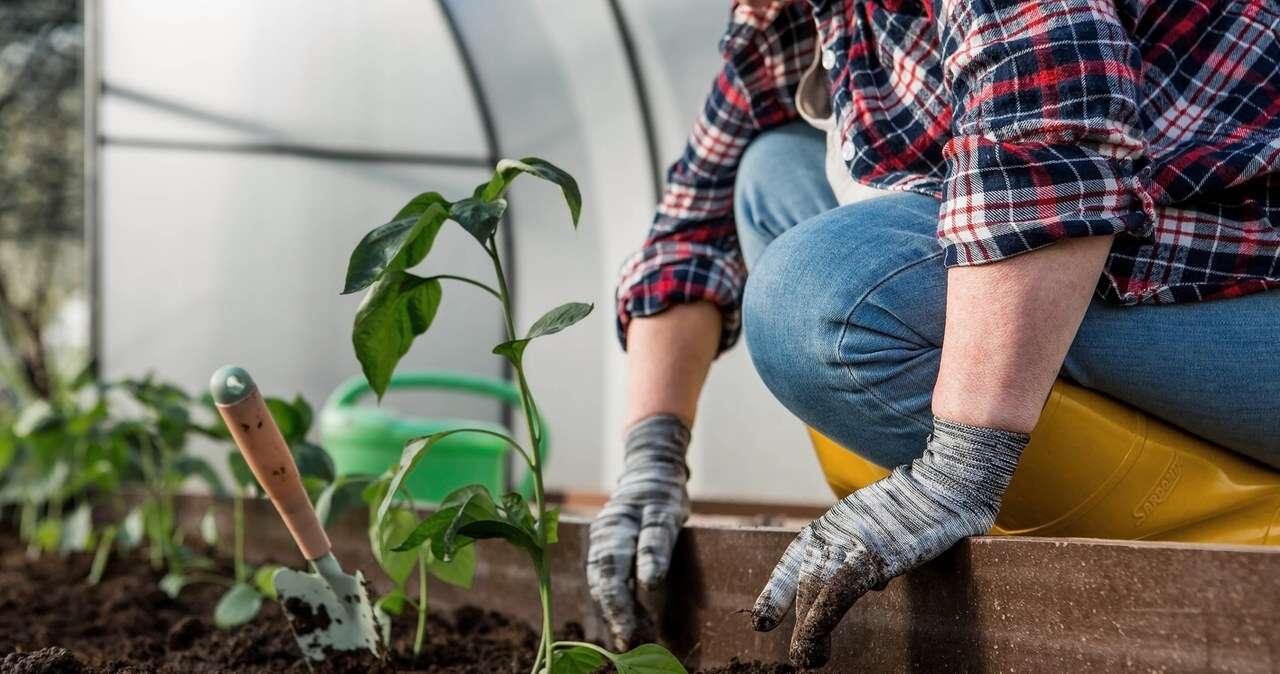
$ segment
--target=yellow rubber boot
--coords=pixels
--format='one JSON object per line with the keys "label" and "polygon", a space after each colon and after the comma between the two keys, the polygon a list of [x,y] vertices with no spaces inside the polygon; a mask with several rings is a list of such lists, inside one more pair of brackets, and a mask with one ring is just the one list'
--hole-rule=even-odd
{"label": "yellow rubber boot", "polygon": [[[1248,544],[1280,544],[1280,472],[1200,439],[1101,394],[1059,380],[1054,386],[1008,491],[992,534],[1087,537]],[[837,499],[885,476],[888,472],[810,429],[820,465]]]}

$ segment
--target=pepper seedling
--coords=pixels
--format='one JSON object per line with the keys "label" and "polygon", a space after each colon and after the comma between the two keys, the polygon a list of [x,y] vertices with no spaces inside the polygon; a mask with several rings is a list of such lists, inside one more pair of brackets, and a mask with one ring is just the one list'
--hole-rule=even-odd
{"label": "pepper seedling", "polygon": [[[510,492],[497,499],[482,485],[466,485],[448,495],[434,513],[422,520],[391,550],[405,553],[427,549],[438,559],[453,560],[478,539],[500,538],[525,551],[536,569],[542,612],[541,635],[532,670],[534,674],[585,674],[610,661],[620,671],[629,674],[666,674],[686,672],[680,662],[663,647],[651,643],[619,655],[592,644],[554,641],[549,546],[557,541],[558,511],[547,505],[543,483],[542,429],[524,369],[525,350],[534,340],[562,331],[589,315],[593,305],[573,301],[549,310],[521,335],[514,320],[511,293],[496,237],[508,204],[504,196],[513,180],[526,173],[557,185],[565,198],[575,230],[581,213],[581,195],[573,176],[543,159],[501,160],[489,182],[479,185],[470,197],[451,202],[437,192],[425,192],[410,200],[390,221],[371,230],[354,249],[348,265],[344,294],[367,291],[355,315],[352,339],[356,357],[380,401],[397,363],[408,352],[414,340],[430,329],[442,299],[442,281],[461,282],[480,288],[499,301],[507,338],[491,351],[509,361],[518,384],[529,440],[527,448],[511,437],[483,429],[456,429],[412,440],[407,445],[373,516],[379,523],[392,516],[394,497],[404,480],[437,441],[450,434],[464,432],[497,435],[519,453],[533,475],[534,511],[520,494]],[[444,222],[455,221],[481,245],[493,264],[494,285],[466,277],[443,274],[424,276],[409,272],[426,259]]]}
{"label": "pepper seedling", "polygon": [[[401,488],[399,506],[390,508],[382,517],[377,517],[378,509],[385,498],[393,478],[393,472],[389,471],[379,479],[368,482],[362,496],[370,514],[368,531],[371,550],[380,567],[394,585],[392,591],[380,597],[374,606],[375,614],[381,624],[383,641],[390,645],[392,616],[400,615],[407,605],[417,612],[417,622],[413,645],[414,659],[420,654],[425,636],[428,611],[428,576],[453,585],[470,589],[473,580],[476,561],[475,548],[466,548],[447,561],[435,556],[427,545],[413,550],[400,551],[395,549],[415,528],[418,521],[411,496]],[[408,581],[416,568],[418,591],[416,599],[410,597],[407,590]]]}

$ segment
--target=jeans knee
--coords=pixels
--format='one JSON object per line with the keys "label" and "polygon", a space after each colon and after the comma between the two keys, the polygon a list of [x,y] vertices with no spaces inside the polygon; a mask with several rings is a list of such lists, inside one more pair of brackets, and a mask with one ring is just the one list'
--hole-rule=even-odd
{"label": "jeans knee", "polygon": [[[927,203],[892,198],[876,207],[846,207],[801,224],[773,241],[751,271],[743,301],[744,327],[749,353],[762,380],[779,401],[807,424],[881,465],[897,465],[922,449],[920,438],[927,434],[931,393],[936,374],[945,306],[945,275]],[[922,207],[905,210],[902,204]]]}
{"label": "jeans knee", "polygon": [[809,254],[813,252],[804,234],[793,230],[774,240],[760,257],[749,275],[743,298],[743,327],[748,350],[758,374],[776,398],[794,412],[806,404],[805,388],[812,394],[815,388],[813,378],[821,375],[819,364],[828,360],[836,338],[835,326],[824,316],[824,308],[808,294],[816,279],[809,278],[814,270]]}
{"label": "jeans knee", "polygon": [[765,131],[749,143],[739,163],[734,190],[734,208],[740,243],[749,268],[772,240],[797,223],[836,206],[823,170],[825,147],[822,134],[801,121]]}

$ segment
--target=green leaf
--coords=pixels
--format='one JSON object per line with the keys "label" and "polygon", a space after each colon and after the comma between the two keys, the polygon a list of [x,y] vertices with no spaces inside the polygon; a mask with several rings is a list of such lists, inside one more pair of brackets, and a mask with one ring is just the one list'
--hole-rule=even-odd
{"label": "green leaf", "polygon": [[396,271],[387,274],[375,283],[360,305],[355,318],[352,337],[354,348],[364,374],[380,400],[386,389],[395,366],[409,350],[415,338],[427,331],[433,321],[441,301],[442,289],[439,280],[422,278],[404,272]]}
{"label": "green leaf", "polygon": [[618,674],[687,674],[687,671],[678,659],[665,648],[656,644],[645,644],[623,654],[611,654],[609,658],[617,670]]}
{"label": "green leaf", "polygon": [[592,674],[604,664],[605,658],[600,652],[585,646],[574,646],[553,651],[551,674]]}
{"label": "green leaf", "polygon": [[291,452],[301,476],[317,478],[327,484],[332,482],[335,478],[335,469],[330,455],[322,448],[314,444],[303,441],[296,441],[290,445]]}
{"label": "green leaf", "polygon": [[254,585],[261,594],[268,599],[275,600],[277,596],[274,584],[274,574],[281,566],[274,564],[265,564],[257,568],[253,576],[253,581]]}
{"label": "green leaf", "polygon": [[299,414],[289,402],[276,398],[269,397],[265,399],[265,403],[282,436],[290,444],[296,439],[300,439],[299,432],[302,422]]}
{"label": "green leaf", "polygon": [[391,644],[391,628],[394,621],[392,616],[397,616],[402,613],[406,602],[406,597],[403,591],[399,587],[390,593],[381,597],[374,603],[373,610],[375,620],[378,625],[383,644]]}
{"label": "green leaf", "polygon": [[492,349],[492,353],[502,356],[516,366],[521,364],[524,352],[530,341],[536,338],[559,332],[585,318],[593,310],[593,305],[575,302],[564,304],[546,313],[532,325],[526,337],[501,343]]}
{"label": "green leaf", "polygon": [[255,587],[241,583],[235,585],[224,594],[215,607],[214,622],[218,628],[225,629],[247,623],[257,615],[261,608],[263,596]]}
{"label": "green leaf", "polygon": [[489,201],[473,197],[459,201],[452,205],[451,218],[460,225],[483,245],[494,235],[507,207],[506,199],[499,198]]}
{"label": "green leaf", "polygon": [[407,536],[392,549],[401,552],[405,552],[414,550],[429,540],[443,533],[461,509],[457,506],[439,509],[418,523]]}
{"label": "green leaf", "polygon": [[301,476],[301,481],[308,498],[313,504],[329,483],[320,478],[312,476]]}
{"label": "green leaf", "polygon": [[144,516],[141,506],[136,506],[126,515],[121,526],[119,535],[122,545],[127,549],[135,547],[141,543],[144,533]]}
{"label": "green leaf", "polygon": [[447,561],[432,557],[431,561],[428,566],[428,571],[438,579],[449,584],[467,589],[471,589],[474,578],[476,563],[476,552],[474,546],[467,546],[456,551],[451,559]]}
{"label": "green leaf", "polygon": [[[389,481],[386,491],[381,494],[381,499],[376,511],[376,518],[380,519],[390,509],[396,495],[402,487],[404,481],[412,472],[434,444],[444,437],[464,432],[481,433],[488,432],[481,429],[462,428],[444,431],[421,437],[410,439],[405,445],[398,464]],[[458,504],[449,502],[449,498],[469,488],[465,487],[451,493],[441,504],[442,508]]]}
{"label": "green leaf", "polygon": [[402,613],[406,603],[407,597],[403,591],[396,589],[391,592],[382,596],[375,602],[374,606],[375,610],[380,610],[387,614],[399,616]]}
{"label": "green leaf", "polygon": [[50,518],[40,521],[35,530],[33,538],[35,544],[41,551],[51,552],[57,550],[61,544],[63,523],[61,519]]}
{"label": "green leaf", "polygon": [[19,437],[27,437],[56,428],[61,420],[57,413],[47,401],[38,399],[23,408],[13,426],[13,432]]}
{"label": "green leaf", "polygon": [[521,365],[524,352],[530,340],[528,339],[519,339],[500,343],[492,349],[492,353],[503,357],[517,367]]}
{"label": "green leaf", "polygon": [[315,504],[317,514],[323,526],[327,528],[338,521],[348,512],[360,506],[363,501],[363,491],[372,483],[372,478],[362,477],[350,477],[342,476],[329,484],[321,493]]}
{"label": "green leaf", "polygon": [[201,520],[200,525],[201,538],[210,546],[216,546],[219,541],[219,532],[216,515],[215,507],[210,506],[206,511]]}
{"label": "green leaf", "polygon": [[419,263],[428,253],[441,226],[449,214],[449,202],[436,192],[421,194],[403,208],[393,220],[370,231],[357,245],[350,257],[343,294],[350,294],[370,286],[389,272],[407,269]]}
{"label": "green leaf", "polygon": [[257,488],[257,481],[246,461],[241,453],[237,450],[233,450],[228,451],[227,463],[234,480],[241,491],[246,491],[250,486]]}
{"label": "green leaf", "polygon": [[567,172],[544,160],[534,157],[527,157],[521,160],[503,159],[498,163],[494,177],[488,183],[477,190],[479,197],[487,201],[492,201],[503,194],[517,175],[527,173],[556,184],[561,188],[570,212],[573,224],[576,228],[580,216],[582,200],[579,188],[574,178]]}
{"label": "green leaf", "polygon": [[536,541],[536,534],[505,521],[497,519],[476,519],[456,529],[457,533],[469,539],[477,540],[499,538],[528,552],[535,558],[541,558],[542,552]]}
{"label": "green leaf", "polygon": [[0,475],[3,475],[6,468],[11,464],[13,459],[16,455],[17,444],[11,432],[7,429],[0,429]]}
{"label": "green leaf", "polygon": [[182,574],[171,572],[163,577],[158,584],[159,588],[172,598],[177,598],[181,591],[186,585],[188,581]]}
{"label": "green leaf", "polygon": [[571,302],[559,306],[549,311],[536,321],[530,328],[526,338],[531,339],[556,333],[580,321],[591,313],[593,308],[592,304],[576,302]]}
{"label": "green leaf", "polygon": [[96,374],[97,366],[96,359],[89,358],[81,367],[69,383],[69,390],[73,391],[77,391],[84,387],[96,382]]}
{"label": "green leaf", "polygon": [[510,492],[503,495],[502,502],[503,515],[505,519],[515,525],[530,531],[534,531],[536,524],[528,503],[522,495],[514,492]]}
{"label": "green leaf", "polygon": [[32,483],[24,485],[25,497],[37,503],[43,503],[59,493],[67,482],[71,472],[70,467],[66,461],[59,460],[54,465],[42,478]]}
{"label": "green leaf", "polygon": [[[474,484],[465,486],[451,493],[442,506],[442,512],[451,512],[448,524],[439,534],[433,534],[433,550],[439,558],[447,560],[451,558],[455,551],[455,540],[463,527],[476,522],[498,520],[499,514],[496,504],[487,488],[482,485]],[[469,544],[468,540],[457,542],[461,545]]]}
{"label": "green leaf", "polygon": [[458,540],[458,530],[467,524],[482,520],[496,520],[500,515],[487,489],[481,485],[468,485],[451,492],[442,502],[439,509],[417,525],[409,535],[395,549],[405,551],[414,549],[428,540],[432,540],[432,552],[437,559],[450,560],[457,549],[471,543],[470,539]]}
{"label": "green leaf", "polygon": [[457,550],[478,539],[500,538],[527,551],[537,559],[542,555],[541,550],[536,542],[536,532],[525,523],[532,520],[525,511],[521,516],[499,508],[486,488],[480,485],[470,485],[454,492],[456,504],[440,511],[453,513],[448,526],[443,532],[432,533],[432,551],[439,559],[450,560]]}
{"label": "green leaf", "polygon": [[403,551],[394,546],[396,542],[404,540],[414,529],[417,523],[417,518],[411,511],[396,509],[389,512],[377,521],[370,531],[371,543],[376,561],[391,580],[397,585],[404,585],[419,559],[416,550]]}
{"label": "green leaf", "polygon": [[89,547],[92,536],[92,511],[88,503],[81,503],[74,511],[65,517],[61,529],[59,549],[65,552],[83,551]]}
{"label": "green leaf", "polygon": [[298,419],[299,427],[298,434],[300,438],[305,438],[311,429],[314,419],[314,413],[310,404],[298,393],[292,402],[292,406]]}

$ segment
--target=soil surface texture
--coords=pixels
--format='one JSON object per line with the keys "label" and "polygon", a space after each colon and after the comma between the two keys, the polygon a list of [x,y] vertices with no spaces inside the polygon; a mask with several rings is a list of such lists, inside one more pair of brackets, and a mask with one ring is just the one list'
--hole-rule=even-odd
{"label": "soil surface texture", "polygon": [[[91,562],[87,554],[29,559],[22,544],[10,532],[0,532],[0,674],[309,674],[286,621],[276,603],[267,601],[257,619],[236,629],[218,630],[212,624],[212,614],[223,588],[215,585],[190,585],[173,599],[158,588],[159,577],[143,559],[112,559],[103,580],[94,587],[85,582]],[[414,619],[405,616],[393,627],[394,651],[383,663],[359,656],[332,657],[314,666],[315,674],[398,673],[527,674],[538,635],[529,627],[500,614],[468,606],[447,615],[435,614],[429,617],[426,643],[416,660],[411,653]],[[702,674],[789,674],[795,670],[785,665],[735,662],[722,667],[702,670]],[[563,637],[581,640],[581,628],[568,624]]]}

